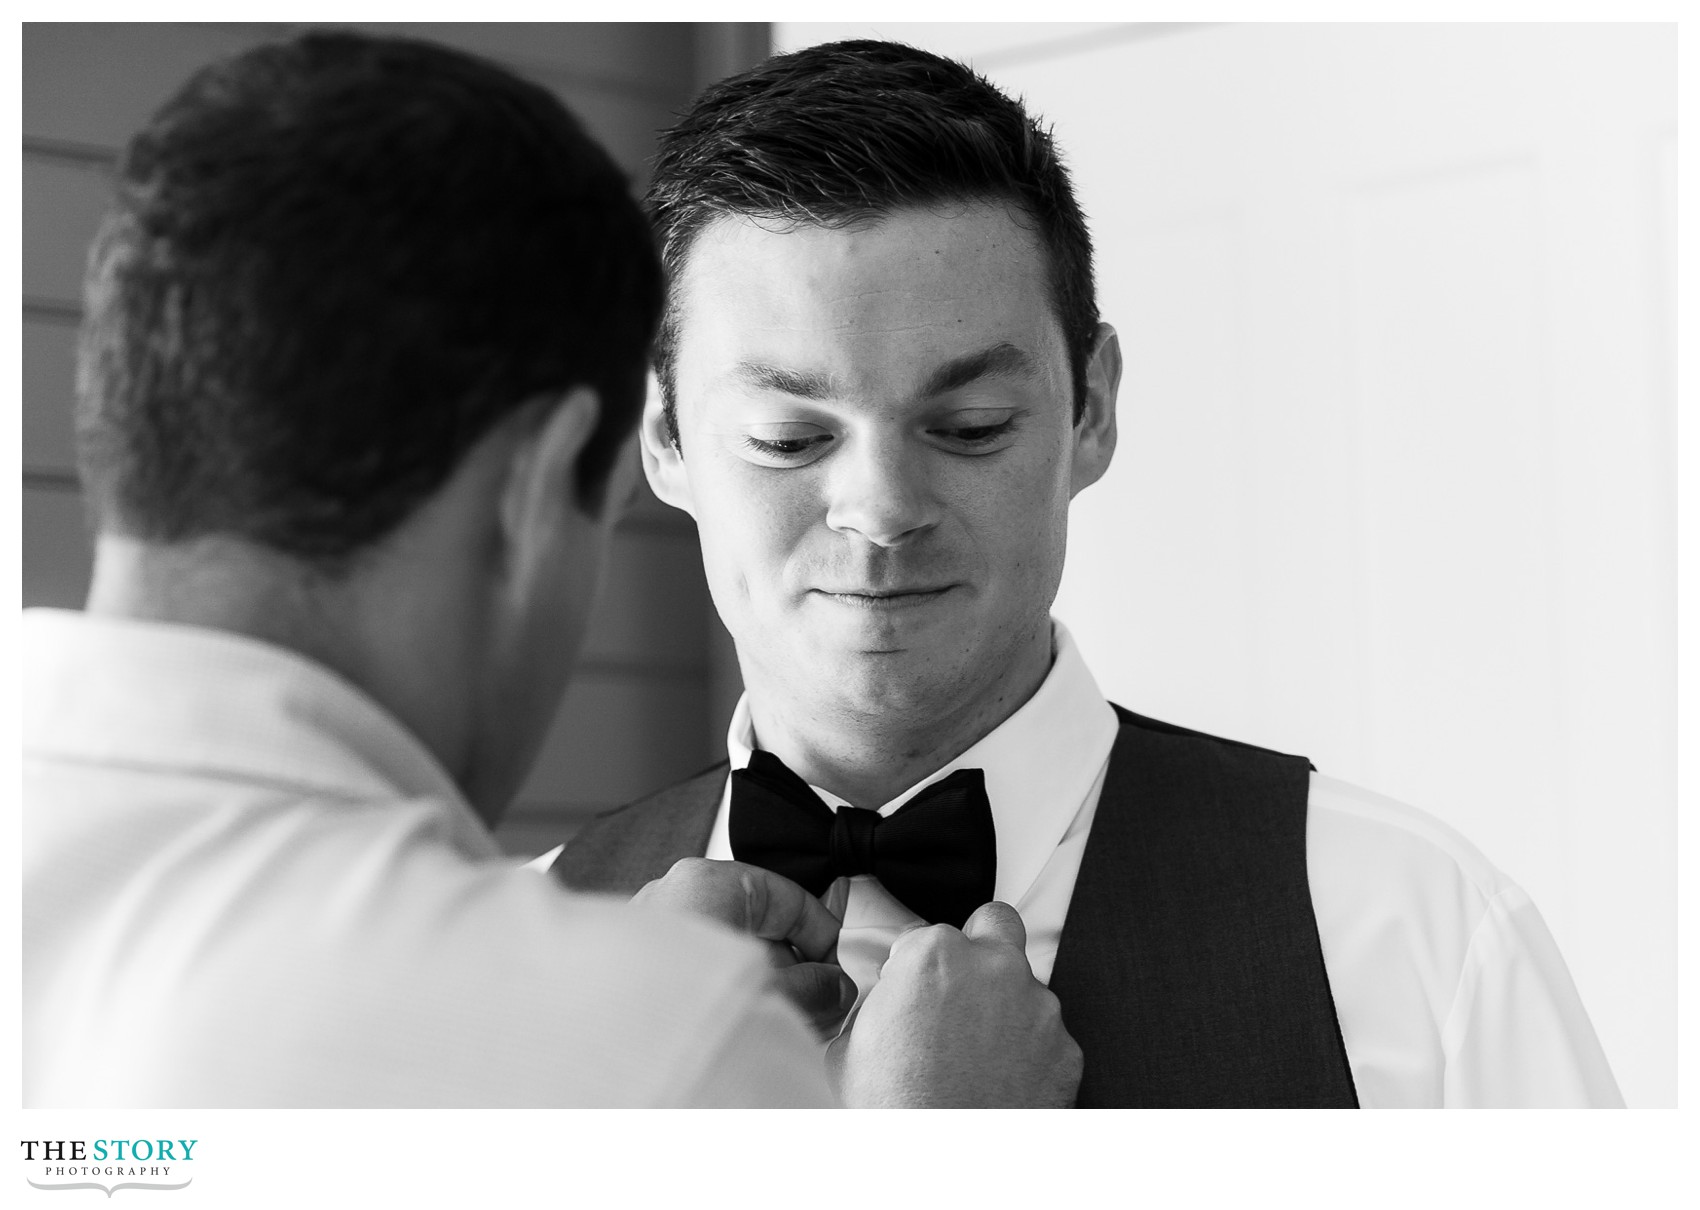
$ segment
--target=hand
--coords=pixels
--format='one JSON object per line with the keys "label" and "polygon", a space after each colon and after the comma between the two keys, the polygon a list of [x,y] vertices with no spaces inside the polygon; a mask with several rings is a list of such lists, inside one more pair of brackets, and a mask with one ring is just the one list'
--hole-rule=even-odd
{"label": "hand", "polygon": [[864,1000],[852,1026],[829,1047],[829,1065],[836,1071],[841,1098],[849,1106],[964,1107],[1066,1107],[1073,1104],[1082,1072],[1082,1053],[1063,1027],[1057,997],[1034,978],[1025,955],[1025,929],[1017,912],[1007,904],[992,902],[977,910],[960,931],[945,925],[922,926],[902,934],[893,945],[878,983]]}
{"label": "hand", "polygon": [[689,858],[676,862],[666,875],[643,886],[633,898],[633,903],[703,916],[765,941],[779,989],[808,1016],[823,1039],[833,1037],[856,998],[856,985],[835,962],[840,919],[798,884],[770,871],[739,862]]}

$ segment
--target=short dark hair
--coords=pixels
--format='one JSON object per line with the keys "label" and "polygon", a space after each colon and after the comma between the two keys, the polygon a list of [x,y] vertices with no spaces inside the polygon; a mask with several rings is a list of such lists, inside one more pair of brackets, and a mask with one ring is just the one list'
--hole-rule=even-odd
{"label": "short dark hair", "polygon": [[579,506],[599,513],[613,463],[641,414],[646,357],[662,305],[661,271],[651,232],[623,173],[550,92],[494,64],[446,47],[398,38],[317,31],[217,62],[194,75],[129,144],[118,171],[115,198],[90,254],[79,356],[78,459],[98,524],[113,531],[165,543],[218,533],[244,537],[334,571],[392,531],[445,482],[476,442],[530,399],[587,384],[601,395],[599,424],[578,462]]}
{"label": "short dark hair", "polygon": [[678,445],[676,410],[677,285],[693,242],[707,225],[724,214],[833,227],[884,216],[901,207],[948,202],[1000,200],[1012,204],[1035,225],[1048,268],[1052,299],[1068,350],[1077,423],[1084,411],[1087,365],[1098,325],[1090,233],[1053,137],[1020,104],[962,63],[897,42],[855,40],[825,44],[778,56],[705,89],[681,121],[663,134],[646,199],[674,290],[656,343],[655,364],[666,410],[669,437]]}

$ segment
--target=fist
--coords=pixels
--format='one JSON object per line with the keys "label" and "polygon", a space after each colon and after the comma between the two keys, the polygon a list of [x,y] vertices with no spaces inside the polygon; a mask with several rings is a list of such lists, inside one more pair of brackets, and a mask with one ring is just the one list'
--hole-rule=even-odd
{"label": "fist", "polygon": [[1081,1051],[1063,1026],[1057,997],[1034,978],[1025,955],[1025,928],[1011,906],[993,902],[977,910],[960,931],[942,924],[918,928],[900,935],[851,1028],[828,1051],[844,1103],[854,1106],[960,1107],[1066,1107],[1073,1104],[1082,1071]]}

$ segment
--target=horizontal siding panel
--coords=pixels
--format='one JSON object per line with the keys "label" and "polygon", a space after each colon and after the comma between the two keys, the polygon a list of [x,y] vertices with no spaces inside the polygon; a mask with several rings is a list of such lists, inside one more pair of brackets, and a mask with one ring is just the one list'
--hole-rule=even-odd
{"label": "horizontal siding panel", "polygon": [[25,319],[22,332],[22,466],[26,470],[68,473],[74,469],[73,403],[74,397],[76,328],[69,323]]}
{"label": "horizontal siding panel", "polygon": [[23,607],[47,606],[80,609],[86,599],[92,563],[92,544],[85,523],[80,492],[25,487],[22,492],[22,573],[21,594]]}
{"label": "horizontal siding panel", "polygon": [[184,23],[24,23],[22,38],[22,106],[24,135],[116,149],[123,146],[140,125],[198,69],[213,60],[274,38],[284,27],[261,25],[246,27]]}
{"label": "horizontal siding panel", "polygon": [[111,197],[111,173],[92,164],[26,154],[22,161],[23,207],[23,296],[65,303],[79,301],[87,254]]}
{"label": "horizontal siding panel", "polygon": [[611,547],[601,597],[591,617],[584,649],[584,659],[705,676],[709,598],[695,535],[688,530],[675,535],[645,531],[616,531]]}
{"label": "horizontal siding panel", "polygon": [[557,807],[573,803],[621,804],[698,771],[714,759],[707,733],[707,690],[704,682],[583,671],[574,677],[532,774],[517,797],[523,805]]}

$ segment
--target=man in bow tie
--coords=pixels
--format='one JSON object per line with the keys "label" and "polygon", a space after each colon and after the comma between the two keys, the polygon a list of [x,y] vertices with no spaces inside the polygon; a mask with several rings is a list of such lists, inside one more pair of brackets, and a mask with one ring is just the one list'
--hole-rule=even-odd
{"label": "man in bow tie", "polygon": [[746,691],[729,725],[728,763],[589,824],[554,867],[570,885],[632,893],[685,857],[755,864],[793,880],[843,915],[836,956],[865,996],[896,969],[911,929],[948,932],[988,899],[1011,905],[1023,920],[1029,969],[1055,992],[1085,1059],[1080,1105],[1616,1104],[1618,1091],[1568,975],[1534,906],[1463,839],[1418,812],[1316,774],[1305,761],[1147,719],[1105,701],[1069,632],[1049,614],[1062,575],[1069,500],[1105,474],[1115,447],[1120,346],[1095,309],[1090,236],[1052,137],[1021,106],[961,64],[893,43],[851,41],[780,56],[709,89],[662,141],[648,199],[672,281],[655,363],[660,387],[640,426],[645,471],[658,496],[694,516],[714,602],[735,643]]}

